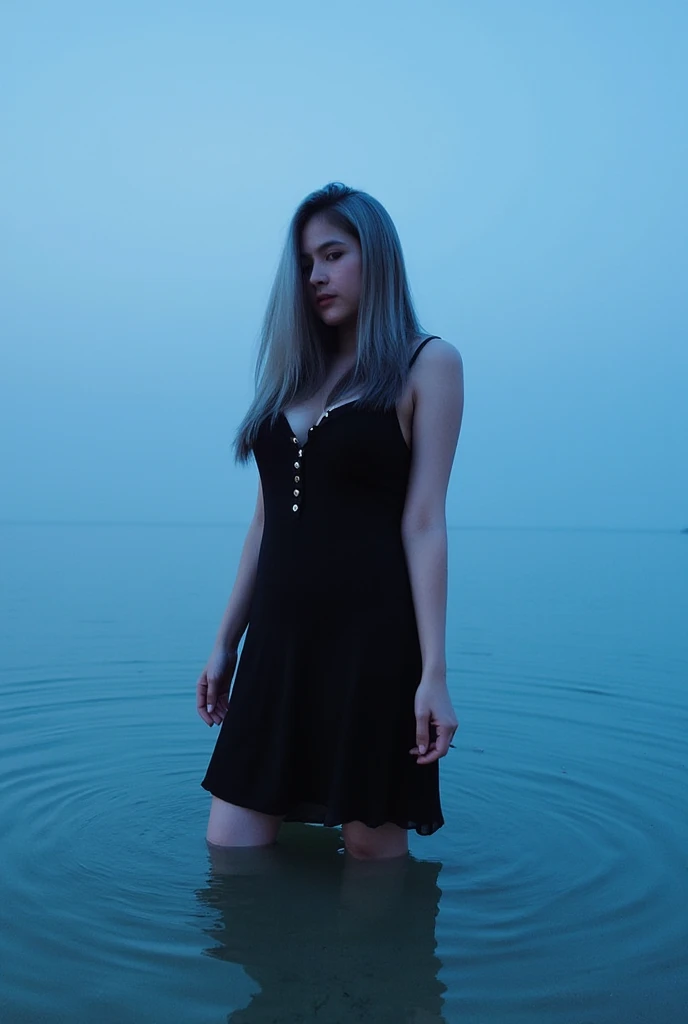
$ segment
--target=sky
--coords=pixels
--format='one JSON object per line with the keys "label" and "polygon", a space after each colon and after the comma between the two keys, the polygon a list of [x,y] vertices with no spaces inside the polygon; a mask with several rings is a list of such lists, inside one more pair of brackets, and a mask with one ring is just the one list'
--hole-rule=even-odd
{"label": "sky", "polygon": [[688,4],[663,0],[422,0],[352,0],[339,4],[235,3],[230,0],[21,1],[0,15],[0,123],[5,146],[0,168],[0,521],[248,523],[255,504],[257,469],[234,465],[231,442],[250,400],[260,322],[290,216],[304,195],[334,179],[364,189],[384,203],[399,231],[422,325],[458,347],[465,367],[465,415],[446,503],[451,527],[688,528],[687,146]]}

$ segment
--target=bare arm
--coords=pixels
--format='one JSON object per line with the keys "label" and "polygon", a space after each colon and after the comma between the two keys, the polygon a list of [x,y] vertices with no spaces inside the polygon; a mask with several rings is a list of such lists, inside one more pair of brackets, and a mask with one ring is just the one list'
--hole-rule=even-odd
{"label": "bare arm", "polygon": [[236,650],[248,624],[249,611],[254,589],[258,558],[263,534],[264,514],[262,486],[259,478],[257,501],[254,513],[244,543],[233,588],[219,627],[215,643],[216,648],[227,651]]}
{"label": "bare arm", "polygon": [[[446,634],[447,564],[446,495],[463,416],[463,364],[458,350],[448,343],[439,341],[424,350],[415,365],[414,373],[415,397],[410,478],[402,523],[402,535],[408,564],[422,656],[422,674],[416,704],[419,762],[428,763],[445,753],[456,727],[456,722],[446,688]],[[438,729],[437,743],[429,743],[429,722]]]}
{"label": "bare arm", "polygon": [[210,726],[221,724],[227,711],[229,689],[238,659],[237,652],[239,642],[248,624],[250,607],[254,589],[258,559],[263,533],[264,513],[262,487],[259,479],[257,503],[244,543],[233,588],[218,631],[214,647],[206,665],[196,683],[196,705],[199,716]]}

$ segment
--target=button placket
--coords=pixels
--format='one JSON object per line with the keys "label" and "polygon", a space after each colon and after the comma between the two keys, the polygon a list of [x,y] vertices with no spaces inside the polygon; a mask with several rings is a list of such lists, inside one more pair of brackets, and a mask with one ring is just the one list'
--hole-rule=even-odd
{"label": "button placket", "polygon": [[[301,460],[303,456],[303,449],[298,438],[296,436],[292,436],[292,441],[297,447],[297,458],[293,463],[293,469],[295,470],[294,481],[295,484],[300,484],[300,472],[302,468],[301,464]],[[292,511],[297,514],[299,510],[299,503],[298,500],[292,504]],[[293,490],[293,496],[297,499],[300,497],[300,488],[296,486]]]}
{"label": "button placket", "polygon": [[[295,472],[293,478],[294,485],[292,497],[296,499],[291,506],[293,513],[298,513],[300,509],[302,474],[303,467],[301,463],[304,453],[304,448],[309,439],[302,445],[298,437],[292,434],[292,442],[298,446],[297,454],[297,458],[293,463],[293,468]],[[332,408],[337,408],[338,404],[327,409],[322,413],[317,422],[307,429],[310,436],[324,419],[328,418]],[[344,405],[349,404],[355,399],[340,404]]]}

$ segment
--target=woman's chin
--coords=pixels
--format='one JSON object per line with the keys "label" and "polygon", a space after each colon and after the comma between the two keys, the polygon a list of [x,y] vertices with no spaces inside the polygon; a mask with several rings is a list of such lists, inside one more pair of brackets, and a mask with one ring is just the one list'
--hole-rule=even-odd
{"label": "woman's chin", "polygon": [[347,311],[329,308],[324,308],[317,311],[322,322],[328,326],[337,327],[347,322],[349,318]]}
{"label": "woman's chin", "polygon": [[335,327],[339,325],[343,318],[334,311],[324,310],[318,310],[318,314],[322,322],[327,325]]}

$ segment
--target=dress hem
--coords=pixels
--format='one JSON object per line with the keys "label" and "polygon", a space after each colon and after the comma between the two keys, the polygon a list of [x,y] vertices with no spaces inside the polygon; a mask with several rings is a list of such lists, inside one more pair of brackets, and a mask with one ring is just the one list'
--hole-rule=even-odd
{"label": "dress hem", "polygon": [[[238,800],[229,800],[213,790],[204,779],[200,784],[203,789],[220,799],[245,809],[283,818],[283,822],[321,825],[325,827],[338,827],[354,821],[361,821],[366,827],[377,828],[388,823],[393,824],[408,831],[413,831],[422,836],[432,835],[445,825],[443,816],[431,823],[425,824],[406,819],[402,820],[388,816],[381,820],[364,819],[360,816],[330,813],[324,805],[317,805],[304,802],[294,805],[292,810],[278,811],[261,806],[254,802],[252,806]],[[311,811],[301,810],[305,807],[314,809]]]}

